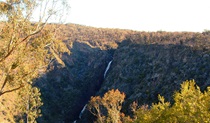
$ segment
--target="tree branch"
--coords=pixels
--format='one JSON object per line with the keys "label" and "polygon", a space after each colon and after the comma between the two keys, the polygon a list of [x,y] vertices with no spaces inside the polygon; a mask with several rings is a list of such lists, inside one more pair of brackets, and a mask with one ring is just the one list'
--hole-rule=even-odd
{"label": "tree branch", "polygon": [[2,96],[4,94],[12,92],[20,89],[24,87],[24,85],[20,85],[19,87],[9,90],[2,92],[0,92],[0,96]]}
{"label": "tree branch", "polygon": [[7,72],[5,77],[3,77],[4,79],[3,86],[2,84],[1,91],[2,91],[6,84],[8,80],[8,74],[10,73],[12,66],[10,66]]}
{"label": "tree branch", "polygon": [[19,43],[12,47],[12,49],[8,52],[6,56],[4,56],[1,60],[0,58],[0,62],[2,62],[12,54],[12,51],[13,53],[15,49],[21,44],[27,41],[28,38],[37,34],[41,32],[45,26],[46,26],[47,22],[51,16],[47,16],[49,17],[46,19],[46,21],[40,29],[28,35],[19,42]]}

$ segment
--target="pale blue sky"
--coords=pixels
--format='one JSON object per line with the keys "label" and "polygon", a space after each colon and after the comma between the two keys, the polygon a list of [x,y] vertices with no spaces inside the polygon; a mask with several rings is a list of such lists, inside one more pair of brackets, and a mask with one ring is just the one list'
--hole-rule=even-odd
{"label": "pale blue sky", "polygon": [[197,31],[201,32],[205,29],[210,29],[210,0],[69,0],[71,8],[68,17],[67,22],[80,24],[89,26],[115,28],[130,29],[144,31],[156,31],[160,30],[167,31]]}

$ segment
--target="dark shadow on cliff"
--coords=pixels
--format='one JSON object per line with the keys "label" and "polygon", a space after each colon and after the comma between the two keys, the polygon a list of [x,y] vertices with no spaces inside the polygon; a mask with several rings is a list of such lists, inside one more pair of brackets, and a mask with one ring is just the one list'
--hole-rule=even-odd
{"label": "dark shadow on cliff", "polygon": [[57,62],[53,62],[49,67],[49,72],[44,75],[37,80],[36,85],[40,88],[42,95],[42,100],[44,104],[41,109],[43,116],[37,120],[42,123],[53,123],[64,122],[68,123],[78,118],[80,112],[91,96],[95,94],[99,89],[103,80],[103,75],[107,64],[112,58],[113,51],[101,50],[98,48],[93,48],[88,45],[84,43],[74,41],[73,46],[72,46],[70,55],[66,53],[62,53],[62,59],[67,67],[61,67]]}

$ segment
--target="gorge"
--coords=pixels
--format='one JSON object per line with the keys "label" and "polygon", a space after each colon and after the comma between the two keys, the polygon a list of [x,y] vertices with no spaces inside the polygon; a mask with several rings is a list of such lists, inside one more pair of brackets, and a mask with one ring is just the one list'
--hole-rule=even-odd
{"label": "gorge", "polygon": [[[209,53],[210,39],[210,34],[206,32],[202,33],[182,32],[139,32],[128,30],[106,29],[89,27],[71,24],[69,25],[62,25],[62,33],[60,37],[63,41],[70,51],[70,54],[64,53],[59,54],[66,67],[63,67],[57,62],[52,63],[49,67],[49,71],[37,80],[36,86],[40,88],[44,105],[42,107],[42,114],[44,115],[37,120],[44,123],[50,122],[54,123],[59,122],[72,122],[77,119],[80,115],[91,96],[96,95],[102,95],[111,89],[117,89],[126,94],[126,98],[122,110],[127,115],[133,115],[129,110],[129,105],[134,101],[138,102],[138,106],[145,104],[152,105],[150,104],[157,101],[158,94],[163,95],[167,101],[172,101],[172,96],[174,91],[179,89],[182,82],[186,80],[195,79],[197,83],[201,88],[203,90],[210,85],[210,79],[208,78],[210,74],[210,65],[208,62],[210,59]],[[77,122],[93,122],[94,117],[89,114],[84,112],[81,119]],[[109,69],[109,74],[106,73]],[[110,69],[107,68],[111,65]]]}
{"label": "gorge", "polygon": [[[104,75],[104,80],[105,78],[107,73],[110,68],[112,61],[112,59],[108,64],[105,70]],[[85,105],[81,111],[79,115],[79,119],[81,119],[84,112],[86,110],[87,104],[85,104]],[[76,123],[77,120],[75,120],[74,123]]]}

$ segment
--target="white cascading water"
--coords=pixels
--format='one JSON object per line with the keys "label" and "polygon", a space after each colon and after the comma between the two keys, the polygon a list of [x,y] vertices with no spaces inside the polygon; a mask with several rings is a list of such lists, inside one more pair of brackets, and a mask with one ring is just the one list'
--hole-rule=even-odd
{"label": "white cascading water", "polygon": [[[86,104],[81,111],[79,115],[79,119],[81,119],[82,115],[85,110],[87,106],[87,104]],[[76,123],[78,121],[76,120],[72,123]]]}
{"label": "white cascading water", "polygon": [[79,115],[79,119],[81,119],[82,115],[85,110],[87,106],[87,103],[83,108]]}
{"label": "white cascading water", "polygon": [[107,73],[110,68],[112,61],[112,60],[108,63],[108,67],[107,65],[105,72],[104,73],[104,78],[105,78]]}
{"label": "white cascading water", "polygon": [[[112,61],[112,59],[108,64],[104,73],[104,78],[105,78],[107,73],[110,68]],[[85,110],[87,106],[87,104],[86,104],[81,111],[79,115],[79,119],[81,119],[82,115]],[[76,120],[72,123],[76,123],[78,121]]]}

